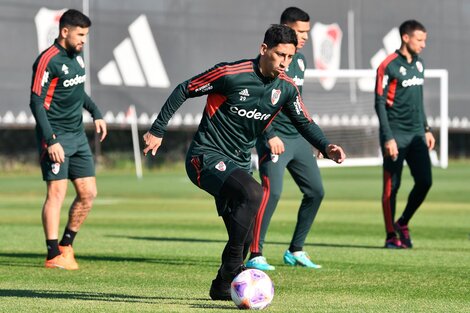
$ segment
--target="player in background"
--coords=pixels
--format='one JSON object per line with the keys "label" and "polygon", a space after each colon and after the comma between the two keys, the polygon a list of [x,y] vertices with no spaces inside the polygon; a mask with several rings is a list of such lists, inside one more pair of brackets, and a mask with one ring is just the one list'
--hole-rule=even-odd
{"label": "player in background", "polygon": [[[312,261],[307,252],[303,251],[303,247],[321,203],[324,193],[320,172],[311,146],[307,143],[287,116],[281,112],[277,116],[264,134],[259,137],[256,146],[259,159],[259,169],[265,201],[262,202],[255,220],[253,241],[250,250],[250,258],[245,266],[262,270],[272,270],[276,268],[269,264],[263,254],[263,246],[270,221],[278,203],[282,192],[284,172],[287,169],[303,194],[302,200],[298,211],[296,225],[290,245],[284,254],[284,263],[293,266],[297,265],[316,269],[322,267]],[[285,72],[295,83],[301,94],[304,80],[304,73],[307,64],[304,55],[298,52],[307,42],[310,29],[310,17],[306,12],[296,7],[289,7],[281,14],[280,23],[291,27],[296,33],[298,42],[297,51],[293,58],[291,63]]]}
{"label": "player in background", "polygon": [[[90,210],[97,193],[93,156],[85,134],[82,119],[82,112],[84,108],[93,116],[97,134],[101,134],[100,138],[102,142],[107,134],[106,125],[98,108],[85,92],[84,85],[86,79],[85,68],[82,52],[91,24],[90,19],[79,11],[71,9],[62,14],[59,23],[59,35],[54,44],[39,55],[33,66],[30,107],[36,121],[36,131],[43,179],[47,186],[47,193],[42,212],[42,221],[46,239],[47,253],[45,267],[72,270],[78,269],[72,246],[75,237]],[[60,244],[58,240],[61,208],[66,195],[68,179],[72,181],[76,191],[76,196],[70,208],[68,220]]]}
{"label": "player in background", "polygon": [[186,169],[188,176],[193,183],[213,196],[215,200],[218,213],[224,221],[228,235],[228,241],[222,253],[221,264],[216,277],[212,282],[209,294],[213,300],[231,300],[230,284],[234,277],[244,269],[243,263],[252,240],[254,218],[263,199],[262,186],[250,175],[251,151],[257,138],[266,128],[281,110],[288,116],[303,136],[329,158],[338,163],[344,162],[345,155],[341,147],[329,143],[320,128],[315,124],[306,111],[296,85],[284,72],[289,65],[296,51],[297,37],[292,29],[283,25],[273,25],[266,31],[258,58],[218,64],[212,68],[178,85],[164,104],[158,116],[149,130],[144,136],[145,147],[143,152],[155,155],[160,146],[169,120],[181,105],[189,98],[207,95],[207,103],[200,123],[187,154]]}
{"label": "player in background", "polygon": [[[385,59],[380,65],[377,70],[375,96],[375,109],[379,118],[380,130],[380,142],[383,155],[383,185],[382,202],[386,233],[385,248],[412,248],[412,243],[409,231],[408,225],[412,217],[424,200],[432,184],[431,164],[429,150],[434,148],[435,140],[427,123],[423,102],[424,64],[419,54],[425,47],[427,33],[425,27],[419,22],[415,20],[406,20],[399,28],[401,39],[401,47]],[[405,159],[408,165],[414,180],[414,185],[408,197],[407,203],[401,216],[395,222],[396,198],[400,185],[403,166]]]}

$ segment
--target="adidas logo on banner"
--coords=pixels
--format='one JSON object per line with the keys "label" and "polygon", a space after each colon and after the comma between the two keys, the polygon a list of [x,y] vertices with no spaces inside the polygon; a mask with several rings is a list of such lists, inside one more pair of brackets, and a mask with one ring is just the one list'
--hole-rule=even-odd
{"label": "adidas logo on banner", "polygon": [[97,74],[99,82],[104,85],[113,85],[117,86],[121,85],[141,87],[149,86],[155,88],[168,88],[170,83],[147,19],[145,15],[140,15],[129,27],[130,38],[124,39],[113,51],[114,59],[107,63]]}
{"label": "adidas logo on banner", "polygon": [[250,96],[248,90],[249,89],[245,89],[239,92],[239,94],[243,96],[247,96],[246,97]]}
{"label": "adidas logo on banner", "polygon": [[[399,29],[395,27],[388,32],[383,38],[384,48],[378,50],[370,60],[371,68],[376,70],[377,68],[386,57],[400,47],[401,43],[401,37],[399,33]],[[373,92],[375,88],[375,77],[371,78],[370,77],[366,78],[360,78],[358,81],[358,86],[361,91],[368,92]]]}

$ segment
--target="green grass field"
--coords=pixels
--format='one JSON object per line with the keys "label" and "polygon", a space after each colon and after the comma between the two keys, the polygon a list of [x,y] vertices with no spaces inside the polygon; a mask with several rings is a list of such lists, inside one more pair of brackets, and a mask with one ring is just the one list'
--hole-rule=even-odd
{"label": "green grass field", "polygon": [[[0,179],[0,312],[227,312],[237,309],[232,302],[209,301],[208,290],[219,264],[220,254],[226,240],[225,229],[215,210],[212,198],[191,184],[181,166],[144,173],[144,180],[138,181],[132,173],[114,172],[98,172],[99,194],[93,210],[76,239],[74,247],[81,270],[73,272],[44,269],[45,250],[40,215],[45,189],[38,170],[31,174],[3,173]],[[282,264],[282,256],[289,243],[293,231],[300,194],[290,177],[286,176],[283,197],[273,218],[265,247],[265,255],[277,268],[269,274],[275,284],[275,297],[267,312],[470,312],[470,191],[469,186],[470,166],[468,162],[452,162],[447,170],[434,168],[434,185],[426,201],[415,216],[410,226],[415,246],[412,250],[391,251],[383,249],[384,229],[380,203],[381,181],[381,168],[322,168],[326,196],[309,237],[305,248],[324,269],[318,270],[288,267]],[[412,181],[406,168],[397,207],[400,214]],[[67,206],[72,202],[73,191],[71,187],[66,202]],[[67,214],[66,207],[62,213],[62,230]]]}

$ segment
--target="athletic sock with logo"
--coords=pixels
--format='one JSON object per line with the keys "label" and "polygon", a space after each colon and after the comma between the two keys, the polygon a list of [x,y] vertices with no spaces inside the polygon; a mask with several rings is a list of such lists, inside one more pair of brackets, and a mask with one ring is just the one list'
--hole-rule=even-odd
{"label": "athletic sock with logo", "polygon": [[47,260],[48,260],[52,259],[61,254],[59,250],[58,238],[53,240],[46,240],[47,254]]}
{"label": "athletic sock with logo", "polygon": [[65,246],[72,245],[77,232],[70,230],[67,226],[64,231],[64,233],[60,243],[61,246]]}

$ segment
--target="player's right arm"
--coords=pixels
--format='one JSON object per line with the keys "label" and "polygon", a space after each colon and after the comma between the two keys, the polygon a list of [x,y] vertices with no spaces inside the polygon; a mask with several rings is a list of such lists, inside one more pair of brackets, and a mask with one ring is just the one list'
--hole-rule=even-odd
{"label": "player's right arm", "polygon": [[162,139],[169,121],[174,114],[185,101],[189,98],[197,97],[213,93],[222,93],[225,82],[225,78],[229,70],[227,63],[221,63],[206,71],[186,81],[179,84],[173,91],[165,102],[160,112],[149,130],[144,136],[144,141],[146,146],[143,151],[145,156],[150,151],[152,151],[152,155],[155,155],[162,142]]}
{"label": "player's right arm", "polygon": [[54,90],[58,81],[58,77],[55,75],[53,66],[51,64],[51,60],[54,55],[57,54],[53,46],[40,56],[37,61],[33,66],[33,73],[30,98],[30,106],[32,113],[35,118],[40,133],[47,146],[48,155],[52,161],[60,163],[64,162],[64,152],[62,147],[58,141],[57,137],[52,128],[47,116],[46,112],[50,107]]}
{"label": "player's right arm", "polygon": [[379,120],[380,130],[380,135],[382,139],[384,146],[384,155],[396,159],[398,155],[398,148],[391,129],[389,123],[387,112],[387,105],[393,105],[387,103],[387,96],[389,92],[390,85],[389,82],[393,79],[388,66],[390,63],[390,57],[381,63],[377,70],[376,78],[375,95],[375,110],[377,114]]}

